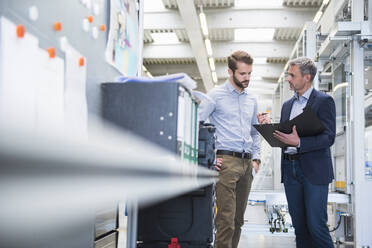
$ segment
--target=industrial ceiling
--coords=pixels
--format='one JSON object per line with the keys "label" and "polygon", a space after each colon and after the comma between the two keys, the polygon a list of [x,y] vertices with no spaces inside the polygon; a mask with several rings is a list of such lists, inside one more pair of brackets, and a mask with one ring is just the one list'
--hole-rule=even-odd
{"label": "industrial ceiling", "polygon": [[[146,70],[154,76],[182,72],[186,73],[198,82],[198,90],[205,92],[217,85],[222,83],[228,78],[226,57],[236,50],[245,50],[253,56],[254,61],[252,77],[249,90],[257,94],[260,99],[271,99],[279,77],[298,37],[305,23],[313,19],[323,0],[172,0],[144,0],[144,39],[143,62]],[[202,30],[200,13],[204,14],[208,31]],[[207,42],[211,43],[211,50],[207,49]]]}

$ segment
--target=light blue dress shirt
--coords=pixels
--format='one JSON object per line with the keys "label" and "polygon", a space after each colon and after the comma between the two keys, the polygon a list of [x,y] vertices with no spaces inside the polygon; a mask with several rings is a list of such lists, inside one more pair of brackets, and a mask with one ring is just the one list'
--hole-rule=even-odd
{"label": "light blue dress shirt", "polygon": [[238,152],[247,152],[252,154],[252,158],[256,159],[260,157],[260,139],[258,131],[251,124],[258,124],[257,115],[257,99],[251,94],[244,89],[240,94],[233,86],[228,79],[224,84],[212,89],[208,94],[208,98],[202,101],[199,107],[199,121],[207,121],[208,117],[211,123],[215,125],[217,138],[216,145],[217,150],[226,150]]}
{"label": "light blue dress shirt", "polygon": [[[308,100],[312,92],[313,88],[314,87],[310,87],[299,99],[298,94],[296,91],[293,97],[295,97],[295,100],[292,107],[290,115],[290,120],[291,120],[302,113],[304,108],[306,107]],[[292,154],[296,154],[297,152],[297,148],[295,147],[288,147],[285,151],[285,153]],[[300,146],[300,142],[298,146],[299,148]]]}

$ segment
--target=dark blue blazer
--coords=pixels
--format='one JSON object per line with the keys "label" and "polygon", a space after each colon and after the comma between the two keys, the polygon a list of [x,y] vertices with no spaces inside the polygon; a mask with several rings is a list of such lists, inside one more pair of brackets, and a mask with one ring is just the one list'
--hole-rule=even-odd
{"label": "dark blue blazer", "polygon": [[[306,178],[313,184],[329,184],[334,178],[334,176],[330,148],[333,144],[335,139],[335,131],[336,127],[335,116],[335,104],[332,97],[322,92],[313,89],[306,106],[310,106],[314,112],[322,122],[325,127],[324,131],[316,136],[300,137],[300,148],[297,150],[300,155],[300,165]],[[292,107],[296,97],[293,97],[284,103],[282,109],[280,123],[289,120]],[[285,149],[282,149],[282,168],[284,158],[283,154]],[[283,181],[283,174],[282,176],[282,183]],[[283,173],[283,167],[282,169],[282,175]]]}

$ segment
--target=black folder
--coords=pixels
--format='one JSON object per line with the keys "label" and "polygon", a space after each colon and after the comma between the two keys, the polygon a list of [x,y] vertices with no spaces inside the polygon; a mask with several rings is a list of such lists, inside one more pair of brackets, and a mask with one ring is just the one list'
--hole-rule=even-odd
{"label": "black folder", "polygon": [[265,139],[272,147],[288,147],[288,145],[280,141],[273,136],[274,131],[277,130],[284,133],[291,133],[294,125],[296,126],[297,134],[298,132],[299,137],[313,136],[319,134],[324,131],[325,128],[323,124],[312,110],[311,107],[308,106],[303,109],[303,113],[292,119],[281,123],[263,124],[253,125],[257,130]]}
{"label": "black folder", "polygon": [[275,123],[271,124],[263,124],[253,125],[257,130],[265,139],[272,147],[283,147],[289,146],[284,143],[280,141],[273,136],[274,131],[276,130],[280,130],[279,128],[280,124],[278,123]]}

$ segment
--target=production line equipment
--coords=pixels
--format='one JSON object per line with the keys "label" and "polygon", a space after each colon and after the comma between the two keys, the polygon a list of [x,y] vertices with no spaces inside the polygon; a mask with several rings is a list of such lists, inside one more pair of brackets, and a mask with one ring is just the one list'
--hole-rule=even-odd
{"label": "production line equipment", "polygon": [[372,62],[372,41],[371,37],[372,15],[372,1],[354,1],[331,1],[317,26],[316,47],[317,54],[315,58],[319,70],[317,87],[333,97],[336,105],[336,135],[334,145],[332,149],[335,179],[331,186],[333,192],[348,196],[349,200],[345,202],[328,204],[328,213],[332,236],[336,244],[353,245],[360,247],[371,247],[372,241],[368,228],[372,219],[372,215],[365,201],[370,194],[372,187],[371,165],[372,145],[371,126],[372,122],[371,107],[372,72],[371,68]]}
{"label": "production line equipment", "polygon": [[[179,83],[172,82],[148,83],[134,82],[136,83],[102,83],[102,109],[104,118],[118,126],[124,128],[161,147],[176,154],[184,161],[194,166],[213,167],[215,160],[215,126],[205,123],[198,123],[198,105],[190,90]],[[216,213],[215,190],[215,184],[209,185],[173,198],[150,205],[146,204],[140,204],[138,212],[138,222],[136,242],[138,248],[166,248],[171,247],[202,248],[215,246],[215,217]],[[146,157],[146,151],[137,151],[142,153]],[[178,185],[169,185],[170,188]]]}

